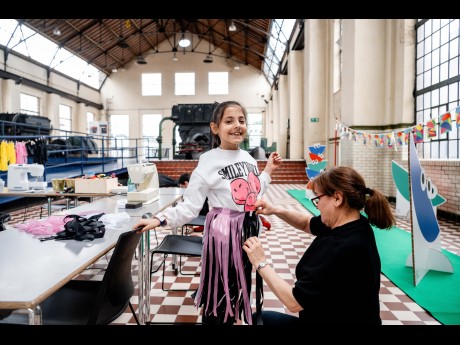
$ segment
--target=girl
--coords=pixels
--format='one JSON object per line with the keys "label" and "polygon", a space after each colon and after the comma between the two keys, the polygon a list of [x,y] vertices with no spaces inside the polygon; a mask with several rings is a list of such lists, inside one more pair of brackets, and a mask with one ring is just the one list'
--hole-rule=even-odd
{"label": "girl", "polygon": [[202,317],[202,324],[235,324],[243,311],[245,323],[252,324],[250,299],[251,293],[251,278],[252,266],[242,248],[244,241],[250,237],[259,235],[260,221],[254,210],[255,201],[267,190],[273,171],[279,167],[282,161],[281,157],[274,151],[270,156],[264,171],[259,172],[256,160],[246,151],[239,148],[247,133],[247,110],[236,101],[228,101],[216,105],[210,125],[213,138],[213,148],[201,155],[197,166],[191,175],[188,187],[184,192],[184,201],[175,207],[170,208],[150,219],[142,219],[132,228],[143,227],[142,232],[154,229],[161,225],[180,226],[197,217],[206,198],[209,200],[210,210],[206,217],[203,242],[202,265],[199,287],[194,297],[196,307],[203,306]]}

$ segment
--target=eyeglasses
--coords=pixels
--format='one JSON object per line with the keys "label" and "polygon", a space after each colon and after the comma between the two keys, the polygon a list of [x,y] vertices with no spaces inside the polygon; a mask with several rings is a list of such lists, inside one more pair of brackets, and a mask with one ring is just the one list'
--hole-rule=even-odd
{"label": "eyeglasses", "polygon": [[316,196],[315,198],[310,199],[310,200],[316,208],[317,206],[318,208],[318,204],[321,197],[325,196],[325,194],[321,194],[323,195]]}

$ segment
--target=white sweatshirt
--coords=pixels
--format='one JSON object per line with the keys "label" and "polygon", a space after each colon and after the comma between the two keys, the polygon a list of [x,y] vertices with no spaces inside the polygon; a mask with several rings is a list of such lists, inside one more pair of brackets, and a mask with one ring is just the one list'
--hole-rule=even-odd
{"label": "white sweatshirt", "polygon": [[226,208],[243,212],[247,211],[250,206],[265,193],[271,180],[270,175],[265,172],[259,172],[256,161],[246,150],[224,150],[220,148],[215,148],[200,155],[197,166],[191,175],[189,183],[183,195],[184,201],[173,207],[166,209],[163,213],[167,220],[168,225],[173,227],[182,225],[198,216],[206,197],[208,197],[209,207]]}

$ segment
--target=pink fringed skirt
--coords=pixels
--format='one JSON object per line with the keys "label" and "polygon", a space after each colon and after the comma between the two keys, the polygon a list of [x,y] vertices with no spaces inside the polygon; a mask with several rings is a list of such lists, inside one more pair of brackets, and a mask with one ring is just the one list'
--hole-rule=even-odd
{"label": "pink fringed skirt", "polygon": [[195,296],[195,305],[203,308],[203,316],[223,317],[224,323],[229,316],[236,320],[240,319],[240,315],[243,311],[245,323],[252,324],[251,295],[251,280],[252,266],[246,254],[242,248],[244,241],[251,236],[258,236],[260,227],[258,217],[254,212],[242,212],[221,208],[212,208],[206,218],[203,243],[202,266],[199,288]]}

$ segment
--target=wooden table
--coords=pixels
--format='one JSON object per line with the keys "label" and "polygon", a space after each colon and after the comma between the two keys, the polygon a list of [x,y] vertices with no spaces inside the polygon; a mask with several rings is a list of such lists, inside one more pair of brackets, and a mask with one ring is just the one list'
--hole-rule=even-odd
{"label": "wooden table", "polygon": [[78,207],[78,198],[83,197],[90,198],[91,203],[94,197],[106,197],[115,195],[110,193],[71,193],[57,192],[50,188],[43,190],[17,191],[10,191],[6,188],[4,188],[4,192],[0,192],[0,197],[35,197],[48,198],[48,217],[52,212],[52,201],[56,199],[63,198],[67,198],[67,203],[66,208],[68,209],[70,205],[69,203],[70,199],[74,199],[74,207]]}
{"label": "wooden table", "polygon": [[[107,214],[126,212],[130,215],[130,220],[128,225],[118,230],[111,229],[106,231],[104,237],[90,242],[83,242],[71,240],[65,241],[39,241],[37,237],[6,224],[6,230],[0,232],[0,309],[25,309],[29,312],[29,324],[41,324],[41,311],[39,307],[40,303],[57,290],[97,261],[105,254],[114,248],[120,234],[131,229],[134,224],[140,219],[143,213],[148,212],[155,214],[176,203],[181,195],[164,195],[160,194],[159,200],[135,210],[118,209],[118,200],[120,196],[110,198],[106,197],[73,209],[63,211],[58,214],[70,214],[88,211],[103,211]],[[139,254],[139,320],[141,324],[148,323],[150,315],[150,270],[149,263],[150,241],[150,232],[144,232],[138,248]]]}

